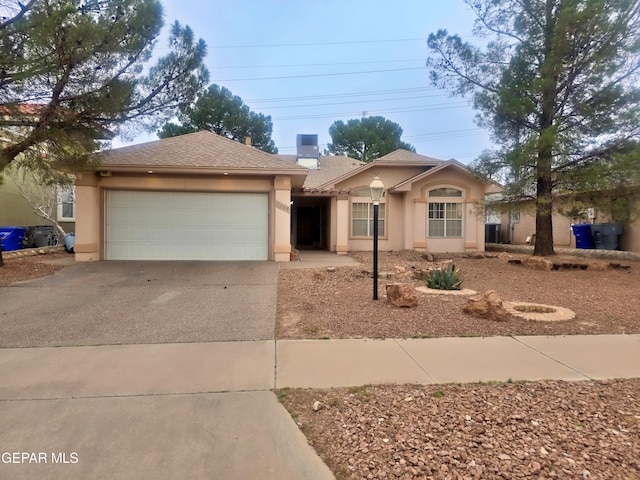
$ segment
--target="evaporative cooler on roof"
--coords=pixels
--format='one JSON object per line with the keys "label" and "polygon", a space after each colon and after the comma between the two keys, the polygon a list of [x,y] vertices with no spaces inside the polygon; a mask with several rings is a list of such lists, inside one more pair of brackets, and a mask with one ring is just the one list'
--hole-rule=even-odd
{"label": "evaporative cooler on roof", "polygon": [[297,134],[297,163],[306,168],[311,169],[319,169],[319,158],[318,135],[314,134]]}

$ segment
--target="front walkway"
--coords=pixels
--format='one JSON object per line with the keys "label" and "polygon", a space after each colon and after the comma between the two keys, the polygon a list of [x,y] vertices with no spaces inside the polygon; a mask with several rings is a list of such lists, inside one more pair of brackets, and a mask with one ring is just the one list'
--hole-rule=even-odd
{"label": "front walkway", "polygon": [[361,264],[347,255],[339,255],[335,253],[324,250],[299,250],[295,261],[279,263],[281,269],[316,268],[332,267],[351,266],[357,266]]}

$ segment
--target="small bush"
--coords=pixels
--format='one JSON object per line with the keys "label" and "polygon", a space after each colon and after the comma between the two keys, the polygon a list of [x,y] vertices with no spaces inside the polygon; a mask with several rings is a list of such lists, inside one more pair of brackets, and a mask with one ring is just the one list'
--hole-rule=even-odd
{"label": "small bush", "polygon": [[461,290],[462,281],[459,277],[459,269],[451,264],[443,268],[434,270],[430,272],[426,280],[426,286],[433,289],[446,290]]}

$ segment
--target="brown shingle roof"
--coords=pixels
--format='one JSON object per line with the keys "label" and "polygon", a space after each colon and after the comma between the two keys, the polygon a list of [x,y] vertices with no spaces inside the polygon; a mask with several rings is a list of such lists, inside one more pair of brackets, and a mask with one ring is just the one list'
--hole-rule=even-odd
{"label": "brown shingle roof", "polygon": [[416,163],[422,165],[429,165],[436,166],[444,162],[441,160],[419,154],[402,149],[398,149],[388,154],[373,161],[372,163],[380,165],[381,164],[395,164],[400,163],[404,164],[411,163]]}
{"label": "brown shingle roof", "polygon": [[347,179],[356,174],[369,169],[374,169],[381,166],[385,167],[418,166],[428,169],[445,163],[441,160],[411,152],[403,149],[399,149],[369,163],[364,163],[355,169],[349,170],[342,174],[329,179],[319,185],[319,189],[331,189],[337,184]]}
{"label": "brown shingle roof", "polygon": [[302,175],[306,169],[293,162],[226,138],[208,131],[201,131],[195,133],[183,135],[115,149],[103,152],[97,155],[102,167],[138,167],[145,168],[162,167],[252,169],[279,170],[299,170]]}
{"label": "brown shingle roof", "polygon": [[[320,156],[320,168],[316,170],[310,169],[305,180],[303,189],[314,189],[329,182],[334,179],[360,168],[367,164],[363,162],[346,156]],[[279,157],[285,160],[296,161],[296,155],[279,155]]]}

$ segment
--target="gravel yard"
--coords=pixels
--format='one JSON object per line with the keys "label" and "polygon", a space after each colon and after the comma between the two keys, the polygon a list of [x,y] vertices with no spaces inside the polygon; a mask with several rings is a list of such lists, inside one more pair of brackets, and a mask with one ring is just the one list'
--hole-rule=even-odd
{"label": "gravel yard", "polygon": [[4,259],[4,265],[0,267],[0,287],[6,286],[12,283],[50,275],[66,266],[61,263],[54,263],[60,260],[73,258],[73,256],[65,252],[57,252],[44,255],[29,256],[17,258]]}
{"label": "gravel yard", "polygon": [[[338,479],[474,479],[521,478],[640,479],[640,379],[596,382],[547,382],[419,386],[389,385],[327,390],[281,390],[279,398]],[[541,271],[508,262],[527,257],[503,254],[489,258],[449,257],[462,274],[463,287],[480,292],[494,289],[503,300],[531,302],[570,308],[577,314],[574,320],[555,323],[531,322],[514,318],[503,322],[475,318],[461,311],[467,300],[462,296],[420,295],[418,308],[399,309],[385,303],[384,283],[407,282],[419,287],[425,283],[412,278],[412,271],[432,267],[446,257],[429,262],[416,252],[381,252],[379,271],[403,273],[381,280],[380,301],[372,301],[371,254],[353,254],[363,267],[341,267],[336,269],[290,270],[280,271],[277,334],[279,338],[426,337],[463,336],[598,334],[640,333],[640,264],[633,262],[620,262],[629,269],[604,268],[602,262],[571,258],[557,260],[588,265],[567,270]]]}
{"label": "gravel yard", "polygon": [[[337,267],[333,273],[324,268],[281,270],[279,278],[277,338],[394,338],[465,336],[595,334],[640,333],[640,265],[636,262],[625,261],[620,263],[630,268],[595,270],[607,266],[602,262],[574,258],[565,260],[591,266],[586,269],[542,271],[508,262],[525,256],[502,254],[488,258],[449,257],[460,270],[464,287],[481,293],[494,289],[502,300],[538,303],[568,308],[576,313],[575,320],[555,323],[532,322],[515,318],[505,322],[498,322],[473,317],[461,311],[467,300],[460,296],[420,294],[417,308],[396,308],[387,304],[384,297],[384,283],[408,282],[421,287],[425,283],[412,278],[412,271],[431,267],[435,264],[424,259],[418,251],[380,252],[379,271],[388,272],[405,269],[406,273],[380,279],[380,301],[372,301],[371,253],[356,253],[351,256],[363,263],[362,267]],[[445,256],[436,258],[436,262],[446,260]]]}
{"label": "gravel yard", "polygon": [[[279,397],[316,450],[339,479],[494,479],[531,478],[540,479],[563,478],[631,480],[640,478],[640,380],[599,382],[552,382],[423,386],[371,386],[347,389],[278,391]],[[320,410],[314,411],[314,402],[321,402]]]}

